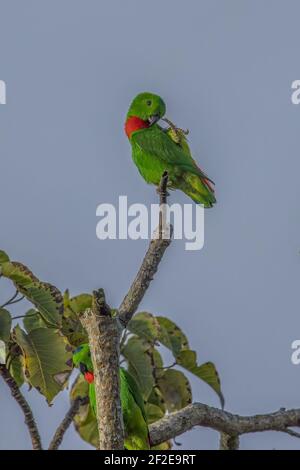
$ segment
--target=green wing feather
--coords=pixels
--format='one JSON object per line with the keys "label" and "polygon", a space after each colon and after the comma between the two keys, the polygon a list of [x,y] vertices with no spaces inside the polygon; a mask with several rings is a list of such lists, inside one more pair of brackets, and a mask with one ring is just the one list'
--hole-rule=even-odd
{"label": "green wing feather", "polygon": [[97,416],[96,404],[96,400],[95,385],[96,384],[92,383],[90,384],[89,385],[89,396],[90,404],[93,410],[95,416]]}
{"label": "green wing feather", "polygon": [[175,143],[173,139],[157,125],[155,125],[150,128],[140,131],[134,133],[132,137],[132,142],[140,148],[140,150],[148,154],[152,155],[168,164],[177,166],[184,171],[190,172],[213,183],[201,169],[196,164],[192,156],[183,150],[179,145]]}
{"label": "green wing feather", "polygon": [[140,409],[144,418],[145,422],[147,422],[147,418],[143,398],[139,388],[135,380],[125,369],[121,367],[120,370],[120,379],[125,381],[127,385],[128,389],[137,405]]}

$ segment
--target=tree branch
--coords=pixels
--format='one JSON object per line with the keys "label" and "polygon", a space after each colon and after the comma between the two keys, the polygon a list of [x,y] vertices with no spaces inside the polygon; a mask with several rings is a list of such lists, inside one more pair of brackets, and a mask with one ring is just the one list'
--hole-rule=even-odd
{"label": "tree branch", "polygon": [[282,431],[289,435],[293,437],[300,438],[300,433],[298,432],[293,431],[292,429],[287,428],[284,430]]}
{"label": "tree branch", "polygon": [[289,427],[300,427],[300,409],[296,409],[286,410],[282,409],[274,413],[249,416],[240,416],[215,408],[199,403],[194,403],[176,412],[169,415],[150,426],[150,439],[153,446],[184,433],[196,426],[208,427],[226,435],[227,444],[227,448],[237,448],[238,437],[243,434],[267,431],[274,431],[283,432],[296,437],[300,437],[300,435],[294,431],[289,429]]}
{"label": "tree branch", "polygon": [[70,407],[63,420],[57,429],[53,437],[48,450],[57,450],[61,444],[65,433],[71,424],[80,407],[81,406],[86,404],[90,401],[88,397],[77,397],[73,402]]}
{"label": "tree branch", "polygon": [[239,436],[231,436],[227,434],[222,432],[221,434],[220,432],[220,442],[219,449],[222,450],[238,450],[239,448]]}
{"label": "tree branch", "polygon": [[20,407],[24,415],[25,419],[25,423],[28,429],[31,438],[33,450],[42,450],[41,440],[37,426],[35,421],[30,407],[28,403],[21,392],[16,382],[7,369],[4,365],[0,364],[0,374],[10,389],[12,395]]}
{"label": "tree branch", "polygon": [[80,318],[83,326],[87,330],[94,369],[94,378],[96,397],[97,418],[99,434],[99,450],[117,450],[124,449],[124,440],[123,423],[120,398],[119,355],[120,332],[118,325],[117,320],[111,316],[110,307],[106,304],[103,288],[93,292],[93,309],[87,309]]}
{"label": "tree branch", "polygon": [[159,226],[150,242],[149,247],[138,272],[128,292],[124,298],[119,308],[118,318],[122,326],[125,328],[136,311],[148,288],[158,268],[160,262],[167,248],[171,244],[172,230],[172,226],[167,227],[166,222],[166,207],[168,192],[167,194],[168,173],[164,172],[162,176],[158,191],[160,198],[160,205]]}
{"label": "tree branch", "polygon": [[7,306],[13,304],[11,303],[16,303],[14,302],[19,293],[19,292],[17,289],[14,294],[10,299],[0,306],[0,308],[3,308]]}

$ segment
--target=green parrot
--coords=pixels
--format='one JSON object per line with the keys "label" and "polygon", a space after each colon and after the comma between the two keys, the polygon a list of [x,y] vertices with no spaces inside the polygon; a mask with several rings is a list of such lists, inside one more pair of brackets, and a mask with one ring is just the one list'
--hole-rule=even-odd
{"label": "green parrot", "polygon": [[136,96],[132,102],[128,111],[125,124],[125,131],[132,147],[132,158],[146,182],[158,186],[163,172],[167,171],[169,176],[168,185],[169,189],[180,189],[194,201],[204,205],[204,207],[212,207],[216,200],[214,193],[214,183],[208,177],[197,165],[190,152],[185,136],[179,133],[177,137],[173,135],[174,129],[164,129],[158,125],[158,121],[164,117],[166,110],[165,104],[161,97],[152,93],[144,92]]}
{"label": "green parrot", "polygon": [[[120,367],[120,395],[122,408],[125,436],[125,448],[128,450],[150,450],[150,441],[146,414],[142,395],[135,380],[124,368]],[[79,368],[85,379],[89,384],[89,397],[91,406],[96,417],[96,400],[94,380],[93,367],[89,345],[86,343],[79,346],[73,353],[73,362],[75,366]]]}

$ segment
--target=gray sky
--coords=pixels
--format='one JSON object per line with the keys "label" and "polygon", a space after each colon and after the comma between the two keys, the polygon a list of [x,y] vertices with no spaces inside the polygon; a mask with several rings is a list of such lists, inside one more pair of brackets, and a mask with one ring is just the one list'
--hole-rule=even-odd
{"label": "gray sky", "polygon": [[[7,83],[7,104],[0,106],[0,137],[1,171],[0,200],[1,222],[0,246],[14,259],[29,265],[39,277],[75,294],[103,286],[111,305],[118,306],[136,272],[147,245],[146,241],[98,241],[95,234],[97,205],[102,202],[116,203],[119,195],[127,195],[129,202],[156,202],[155,190],[143,181],[132,162],[130,148],[123,130],[124,117],[131,100],[138,92],[148,90],[160,94],[167,103],[167,115],[180,126],[190,129],[191,147],[200,165],[216,182],[218,205],[206,213],[205,244],[203,251],[185,252],[183,242],[175,241],[171,246],[140,308],[156,314],[170,316],[187,334],[201,362],[213,360],[219,370],[228,411],[244,414],[275,411],[282,407],[300,407],[300,366],[291,365],[291,342],[300,337],[299,310],[300,223],[299,210],[299,130],[300,108],[291,103],[291,82],[299,78],[300,4],[295,0],[235,0],[143,1],[139,0],[77,1],[0,0],[0,78]],[[30,444],[21,413],[0,381],[0,448],[29,448]],[[67,393],[60,394],[50,410],[43,398],[34,391],[24,392],[33,408],[46,445],[67,408]],[[241,443],[243,449],[299,449],[299,440],[278,433],[243,436]],[[218,437],[214,431],[197,429],[177,439],[185,449],[218,447]],[[204,384],[193,379],[194,400],[218,406],[217,396]],[[71,428],[65,438],[63,448],[87,448]],[[1,281],[0,299],[6,300],[11,291],[8,283]],[[171,202],[189,202],[182,193],[172,193]]]}

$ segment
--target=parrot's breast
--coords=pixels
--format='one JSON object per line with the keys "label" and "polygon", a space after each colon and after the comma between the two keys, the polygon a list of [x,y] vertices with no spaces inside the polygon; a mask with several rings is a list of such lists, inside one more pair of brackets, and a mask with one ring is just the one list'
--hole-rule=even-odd
{"label": "parrot's breast", "polygon": [[85,380],[90,384],[94,382],[94,374],[91,372],[86,372],[84,375]]}
{"label": "parrot's breast", "polygon": [[147,121],[145,121],[140,118],[136,116],[131,116],[126,120],[125,127],[125,132],[128,138],[130,138],[132,133],[136,131],[141,129],[148,128],[149,126],[149,122]]}

